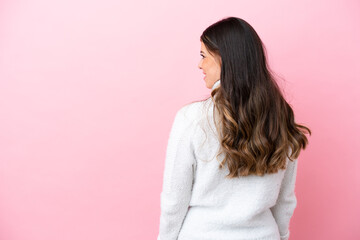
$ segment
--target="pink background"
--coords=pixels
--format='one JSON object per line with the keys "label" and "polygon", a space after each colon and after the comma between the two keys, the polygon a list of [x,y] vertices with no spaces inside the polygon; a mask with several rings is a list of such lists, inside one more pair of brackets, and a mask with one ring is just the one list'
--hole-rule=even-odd
{"label": "pink background", "polygon": [[44,0],[2,0],[0,4],[0,240],[125,239],[155,239],[158,233],[163,170],[168,136],[175,113],[183,104],[209,96],[210,90],[206,88],[197,65],[200,59],[200,35],[207,26],[227,16],[242,17],[254,27],[266,45],[271,67],[279,76],[279,82],[295,112],[296,122],[307,125],[313,131],[308,148],[300,154],[296,190],[298,204],[290,224],[291,240],[316,239],[360,239],[360,176],[359,145],[360,101],[360,2],[356,0],[280,1],[189,1],[127,1],[109,0],[105,1],[73,0],[52,1]]}

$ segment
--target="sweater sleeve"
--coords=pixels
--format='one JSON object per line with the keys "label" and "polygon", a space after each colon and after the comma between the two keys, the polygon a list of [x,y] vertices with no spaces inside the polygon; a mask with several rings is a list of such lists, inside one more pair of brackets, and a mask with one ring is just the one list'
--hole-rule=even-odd
{"label": "sweater sleeve", "polygon": [[184,219],[187,213],[191,196],[194,172],[195,157],[192,142],[192,125],[191,123],[184,113],[184,107],[177,112],[170,133],[166,153],[165,165],[163,179],[163,188],[160,195],[161,203],[161,208],[159,234],[156,240],[176,240],[180,231]]}
{"label": "sweater sleeve", "polygon": [[294,211],[297,204],[297,201],[295,193],[295,185],[297,169],[297,158],[293,161],[287,160],[288,164],[284,175],[279,194],[276,204],[270,208],[277,223],[278,224],[281,240],[288,240],[290,235],[289,224]]}

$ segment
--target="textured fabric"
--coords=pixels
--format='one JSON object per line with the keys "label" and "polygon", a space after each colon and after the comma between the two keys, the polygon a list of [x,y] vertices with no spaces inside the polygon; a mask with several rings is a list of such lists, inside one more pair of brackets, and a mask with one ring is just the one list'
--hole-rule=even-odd
{"label": "textured fabric", "polygon": [[[289,223],[297,203],[295,193],[295,183],[297,167],[297,160],[293,161],[287,160],[287,168],[274,174],[267,174],[263,176],[249,176],[232,179],[224,178],[229,172],[227,165],[219,170],[219,163],[225,157],[221,154],[215,159],[220,146],[213,118],[213,103],[211,97],[207,100],[188,104],[177,111],[170,133],[167,147],[162,191],[160,195],[161,205],[160,225],[157,240],[283,240],[287,240],[290,234]],[[220,86],[220,80],[214,84],[213,88]]]}

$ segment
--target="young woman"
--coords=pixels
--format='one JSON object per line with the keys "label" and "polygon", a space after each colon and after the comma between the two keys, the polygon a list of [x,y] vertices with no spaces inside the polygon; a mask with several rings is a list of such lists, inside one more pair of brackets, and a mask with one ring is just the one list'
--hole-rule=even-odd
{"label": "young woman", "polygon": [[308,143],[305,133],[311,134],[310,128],[295,123],[293,110],[284,98],[266,62],[265,49],[255,30],[245,21],[239,18],[230,17],[221,20],[208,27],[200,37],[202,59],[198,67],[203,71],[206,86],[212,90],[210,98],[188,104],[177,111],[168,140],[161,198],[161,213],[158,240],[282,240],[289,239],[289,224],[297,203],[295,192],[295,185],[298,156]]}

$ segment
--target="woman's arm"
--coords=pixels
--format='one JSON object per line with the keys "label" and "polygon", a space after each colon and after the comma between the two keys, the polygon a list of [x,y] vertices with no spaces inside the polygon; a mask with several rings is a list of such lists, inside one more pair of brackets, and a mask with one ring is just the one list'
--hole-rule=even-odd
{"label": "woman's arm", "polygon": [[194,175],[193,170],[193,164],[195,163],[195,159],[192,141],[192,123],[185,116],[183,107],[177,112],[171,129],[167,147],[165,165],[163,179],[163,189],[161,193],[161,209],[159,233],[157,240],[176,240],[180,231],[184,219],[186,215],[191,197],[193,179]]}
{"label": "woman's arm", "polygon": [[289,227],[290,220],[296,207],[297,203],[295,192],[295,185],[297,169],[297,158],[293,162],[287,159],[288,163],[285,173],[280,190],[277,202],[274,206],[270,208],[277,223],[279,228],[279,232],[282,240],[288,240],[290,234]]}

